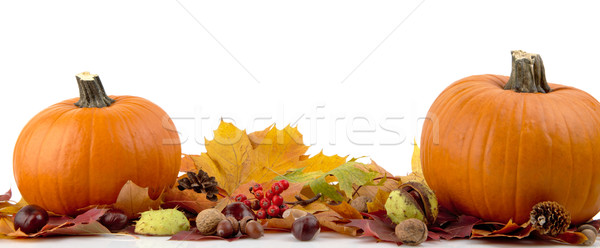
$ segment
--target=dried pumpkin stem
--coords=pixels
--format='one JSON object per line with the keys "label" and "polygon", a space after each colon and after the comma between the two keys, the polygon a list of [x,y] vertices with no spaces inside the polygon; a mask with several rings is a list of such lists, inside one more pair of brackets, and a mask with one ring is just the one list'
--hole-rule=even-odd
{"label": "dried pumpkin stem", "polygon": [[75,106],[82,108],[98,108],[107,107],[111,105],[115,100],[107,96],[105,92],[102,84],[97,74],[91,74],[88,72],[82,72],[84,73],[77,74],[76,77],[79,88],[80,97],[79,101],[75,103]]}
{"label": "dried pumpkin stem", "polygon": [[543,62],[539,54],[527,53],[518,49],[517,51],[512,51],[512,69],[510,78],[504,88],[506,90],[512,90],[516,92],[529,93],[549,93],[551,90],[546,80]]}

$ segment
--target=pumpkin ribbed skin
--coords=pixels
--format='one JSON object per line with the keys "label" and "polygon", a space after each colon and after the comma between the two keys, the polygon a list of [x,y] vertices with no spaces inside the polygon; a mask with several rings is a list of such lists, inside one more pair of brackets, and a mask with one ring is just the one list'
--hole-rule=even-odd
{"label": "pumpkin ribbed skin", "polygon": [[143,187],[149,187],[150,196],[156,199],[165,187],[169,187],[174,183],[178,173],[181,157],[179,138],[172,121],[160,107],[143,98],[131,96],[111,96],[115,101],[111,106],[100,108],[80,108],[73,105],[79,98],[67,100],[49,107],[32,118],[22,131],[15,146],[13,163],[15,180],[24,199],[31,204],[35,204],[55,213],[70,215],[75,214],[77,209],[98,204],[111,204],[115,202],[122,186],[129,180]]}
{"label": "pumpkin ribbed skin", "polygon": [[580,224],[592,218],[600,209],[600,103],[586,92],[570,87],[554,84],[549,84],[552,91],[548,93],[521,93],[502,89],[510,77],[491,75],[480,75],[465,78],[453,83],[440,94],[431,107],[423,127],[421,142],[421,156],[424,175],[427,182],[436,193],[440,204],[452,211],[479,217],[487,221],[497,221],[505,223],[511,219],[520,224],[528,221],[531,207],[540,201],[555,201],[565,206],[572,216],[572,223]]}

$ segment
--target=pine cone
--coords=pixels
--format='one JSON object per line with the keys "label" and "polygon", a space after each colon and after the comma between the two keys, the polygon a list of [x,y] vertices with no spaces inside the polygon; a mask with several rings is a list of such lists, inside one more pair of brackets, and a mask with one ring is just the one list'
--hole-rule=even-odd
{"label": "pine cone", "polygon": [[555,236],[566,231],[570,225],[571,221],[570,213],[561,205],[559,203],[551,201],[544,201],[546,202],[541,202],[533,206],[532,210],[530,213],[530,222],[533,227],[542,234],[546,235]]}
{"label": "pine cone", "polygon": [[206,193],[206,199],[213,201],[217,201],[217,196],[219,192],[218,188],[218,184],[215,179],[215,177],[210,177],[207,173],[202,170],[199,170],[198,173],[191,172],[187,172],[187,177],[182,178],[178,180],[178,189],[182,191],[187,189],[191,189],[198,193]]}

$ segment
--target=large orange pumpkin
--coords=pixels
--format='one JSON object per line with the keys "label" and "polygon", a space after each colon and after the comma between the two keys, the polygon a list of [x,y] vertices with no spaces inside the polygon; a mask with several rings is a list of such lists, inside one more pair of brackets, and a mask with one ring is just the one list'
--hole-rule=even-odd
{"label": "large orange pumpkin", "polygon": [[541,201],[555,201],[565,206],[572,216],[572,223],[579,224],[591,219],[600,209],[600,103],[586,92],[572,87],[546,83],[542,61],[539,55],[515,51],[513,55],[513,69],[510,77],[494,75],[481,75],[464,78],[452,84],[441,93],[431,107],[423,127],[421,143],[421,156],[424,175],[428,183],[435,192],[441,205],[455,212],[479,217],[485,220],[506,222],[511,219],[518,223],[528,222],[532,206]]}
{"label": "large orange pumpkin", "polygon": [[164,188],[169,187],[175,182],[178,172],[181,159],[181,151],[178,134],[170,118],[160,107],[145,99],[133,96],[107,96],[97,75],[84,73],[76,75],[80,90],[80,98],[69,99],[51,106],[39,113],[29,121],[22,131],[15,146],[13,166],[16,183],[23,197],[28,203],[38,205],[54,213],[72,215],[79,209],[92,205],[111,204],[115,202],[122,186],[129,180],[143,187],[149,187],[150,197],[157,198]]}

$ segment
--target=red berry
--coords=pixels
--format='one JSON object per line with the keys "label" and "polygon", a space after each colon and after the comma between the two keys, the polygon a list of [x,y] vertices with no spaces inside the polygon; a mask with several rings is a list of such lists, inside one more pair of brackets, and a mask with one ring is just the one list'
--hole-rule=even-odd
{"label": "red berry", "polygon": [[257,210],[261,209],[260,205],[259,200],[255,200],[251,201],[251,207],[253,210]]}
{"label": "red berry", "polygon": [[280,180],[279,182],[282,186],[284,190],[288,189],[289,187],[289,182],[285,179]]}
{"label": "red berry", "polygon": [[251,187],[251,191],[254,191],[255,192],[259,190],[263,190],[263,188],[261,184],[255,184]]}
{"label": "red berry", "polygon": [[263,209],[259,209],[256,213],[256,217],[259,219],[265,219],[267,216],[267,214],[265,210]]}
{"label": "red berry", "polygon": [[235,201],[240,202],[242,202],[248,199],[247,198],[244,194],[238,194],[237,196],[236,194]]}
{"label": "red berry", "polygon": [[255,192],[254,190],[254,194],[256,198],[256,199],[261,200],[264,196],[263,191],[261,190],[256,190]]}
{"label": "red berry", "polygon": [[265,194],[264,197],[270,200],[273,197],[274,193],[270,188]]}
{"label": "red berry", "polygon": [[279,194],[283,192],[283,186],[278,182],[276,182],[272,184],[271,189],[275,194]]}
{"label": "red berry", "polygon": [[247,200],[247,199],[243,201],[244,204],[250,208],[252,208],[250,200]]}
{"label": "red berry", "polygon": [[289,207],[285,204],[284,204],[280,206],[279,205],[280,213],[280,214],[284,214],[282,213],[289,209]]}
{"label": "red berry", "polygon": [[258,203],[260,203],[260,207],[263,209],[267,209],[270,205],[271,207],[271,201],[269,199],[265,198],[264,198]]}
{"label": "red berry", "polygon": [[279,207],[275,205],[271,205],[266,211],[269,216],[273,217],[277,217],[279,215],[279,211],[280,211]]}
{"label": "red berry", "polygon": [[278,206],[282,205],[284,200],[282,196],[278,195],[274,195],[272,198],[272,204]]}

